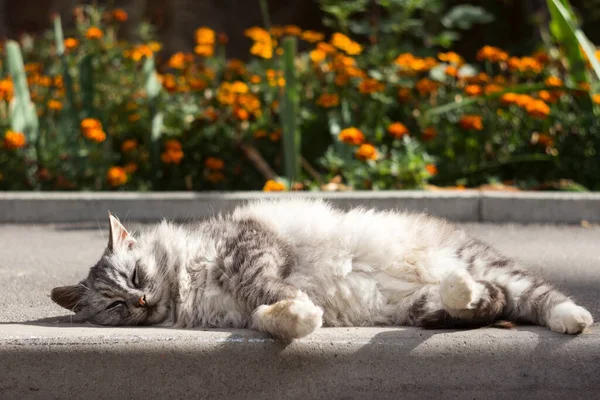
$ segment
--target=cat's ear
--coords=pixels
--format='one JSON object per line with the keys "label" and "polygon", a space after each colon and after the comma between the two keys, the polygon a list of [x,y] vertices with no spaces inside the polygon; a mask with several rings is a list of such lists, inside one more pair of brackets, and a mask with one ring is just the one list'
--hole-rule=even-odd
{"label": "cat's ear", "polygon": [[78,285],[58,287],[52,289],[51,294],[51,299],[56,303],[62,307],[72,311],[77,312],[81,309],[83,305],[82,298],[86,289],[82,285]]}
{"label": "cat's ear", "polygon": [[136,242],[134,238],[127,231],[123,226],[118,219],[109,212],[109,221],[110,227],[108,247],[109,251],[119,247],[126,246],[130,249],[134,246]]}

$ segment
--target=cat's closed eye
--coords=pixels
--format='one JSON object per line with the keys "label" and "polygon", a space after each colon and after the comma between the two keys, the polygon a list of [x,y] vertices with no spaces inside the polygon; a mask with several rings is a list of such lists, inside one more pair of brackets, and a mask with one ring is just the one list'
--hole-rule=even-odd
{"label": "cat's closed eye", "polygon": [[108,305],[105,309],[106,310],[110,310],[115,308],[118,307],[126,305],[125,301],[119,300],[120,301],[116,301]]}

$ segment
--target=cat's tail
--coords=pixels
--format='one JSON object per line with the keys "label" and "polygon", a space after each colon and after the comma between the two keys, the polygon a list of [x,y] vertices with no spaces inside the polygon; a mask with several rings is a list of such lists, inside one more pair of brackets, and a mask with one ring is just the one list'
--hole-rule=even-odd
{"label": "cat's tail", "polygon": [[593,323],[591,314],[545,281],[517,269],[507,267],[503,269],[488,269],[485,274],[485,279],[478,280],[465,269],[457,269],[449,273],[438,286],[426,287],[409,310],[409,323],[427,328],[459,328],[491,325],[500,320],[528,322],[548,327],[552,330],[560,333],[577,334]]}

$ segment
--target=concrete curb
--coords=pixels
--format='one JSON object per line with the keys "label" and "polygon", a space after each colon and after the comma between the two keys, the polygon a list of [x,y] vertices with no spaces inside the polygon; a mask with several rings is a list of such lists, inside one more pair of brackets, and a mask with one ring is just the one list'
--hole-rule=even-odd
{"label": "concrete curb", "polygon": [[249,200],[290,197],[313,198],[323,198],[341,208],[348,208],[358,206],[426,212],[454,221],[471,222],[561,223],[577,224],[584,220],[595,223],[600,221],[600,193],[517,192],[513,193],[486,191],[391,191],[387,192],[303,192],[292,193],[232,192],[217,192],[201,193],[179,192],[142,193],[132,192],[10,192],[0,193],[0,223],[52,223],[101,221],[105,219],[108,210],[123,218],[133,221],[146,222],[166,218],[176,220],[186,220],[205,217],[220,212],[226,212]]}
{"label": "concrete curb", "polygon": [[471,331],[427,331],[411,328],[338,328],[320,329],[308,337],[287,345],[252,331],[236,330],[201,331],[152,328],[104,328],[65,324],[52,326],[9,324],[0,329],[0,398],[17,399],[84,398],[119,398],[140,399],[156,398],[237,399],[378,399],[525,398],[540,399],[595,398],[600,390],[600,331],[594,326],[590,332],[576,337],[557,334],[538,327],[521,327],[516,330],[482,329]]}

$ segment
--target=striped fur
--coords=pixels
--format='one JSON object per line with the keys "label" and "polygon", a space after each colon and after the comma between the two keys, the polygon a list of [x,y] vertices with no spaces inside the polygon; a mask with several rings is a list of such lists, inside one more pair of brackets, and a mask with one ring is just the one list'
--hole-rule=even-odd
{"label": "striped fur", "polygon": [[265,331],[286,341],[304,336],[320,326],[410,325],[431,328],[485,326],[500,320],[521,321],[542,325],[562,333],[579,333],[593,322],[591,315],[545,281],[447,222],[424,215],[359,209],[343,212],[319,201],[282,200],[252,203],[237,209],[231,214],[184,226],[163,222],[135,238],[111,215],[111,240],[100,261],[78,285],[54,288],[51,298],[63,307],[73,310],[79,319],[106,325],[158,325],[182,327],[247,327]]}

